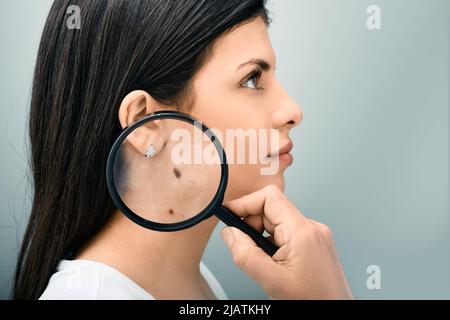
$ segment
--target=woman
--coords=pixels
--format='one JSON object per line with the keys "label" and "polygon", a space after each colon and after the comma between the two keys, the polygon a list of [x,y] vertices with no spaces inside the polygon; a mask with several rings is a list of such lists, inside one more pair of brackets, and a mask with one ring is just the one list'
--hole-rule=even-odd
{"label": "woman", "polygon": [[[209,238],[218,221],[213,217],[187,230],[171,233],[161,233],[143,229],[127,219],[114,206],[108,193],[104,168],[111,145],[123,128],[143,115],[166,109],[179,110],[193,115],[215,129],[276,129],[280,131],[279,146],[289,146],[289,130],[301,122],[302,114],[298,106],[286,93],[275,78],[275,57],[267,32],[269,21],[264,0],[181,0],[177,1],[163,0],[94,0],[86,1],[62,0],[53,3],[42,36],[35,72],[29,122],[34,190],[32,212],[18,260],[14,290],[14,299],[60,298],[110,298],[203,299],[226,298],[219,284],[200,261]],[[260,164],[231,165],[226,200],[232,200],[271,184],[284,188],[283,172],[292,162],[287,155],[274,175],[260,175]],[[81,29],[69,29],[66,25],[68,5],[79,5],[81,14]]]}

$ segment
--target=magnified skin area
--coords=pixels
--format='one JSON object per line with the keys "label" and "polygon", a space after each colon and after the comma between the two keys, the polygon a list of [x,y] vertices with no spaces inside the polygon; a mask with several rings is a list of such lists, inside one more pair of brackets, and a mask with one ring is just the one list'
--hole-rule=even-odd
{"label": "magnified skin area", "polygon": [[181,172],[178,168],[174,168],[173,171],[174,174],[176,178],[180,178],[181,176]]}
{"label": "magnified skin area", "polygon": [[[218,153],[214,154],[216,161],[212,164],[206,163],[202,157],[195,157],[195,152],[200,151],[203,156],[203,150],[211,149],[216,150],[213,144],[201,130],[186,122],[172,119],[158,120],[158,125],[153,125],[150,121],[129,134],[120,149],[121,156],[124,160],[115,168],[120,182],[119,194],[124,202],[134,213],[147,220],[159,223],[175,223],[187,220],[202,212],[212,200],[219,186],[221,169]],[[146,157],[132,144],[145,134],[155,135],[151,138],[157,151],[153,157]],[[173,140],[174,133],[182,132],[185,140]],[[198,141],[195,140],[196,135],[204,137]],[[185,162],[179,164],[173,163],[181,159]],[[152,128],[152,130],[145,130],[145,128]],[[190,157],[184,158],[189,153]]]}

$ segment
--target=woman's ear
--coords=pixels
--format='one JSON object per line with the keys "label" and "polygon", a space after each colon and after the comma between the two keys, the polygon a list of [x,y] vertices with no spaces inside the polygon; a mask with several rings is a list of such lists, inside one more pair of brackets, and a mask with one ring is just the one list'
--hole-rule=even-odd
{"label": "woman's ear", "polygon": [[[137,128],[127,136],[126,140],[133,149],[139,154],[143,156],[147,154],[151,151],[152,156],[157,155],[164,147],[167,139],[164,124],[160,120],[156,120],[147,123]],[[119,120],[122,128],[128,127],[145,116],[154,112],[162,110],[161,105],[146,92],[141,90],[137,90],[129,93],[123,100],[119,109]],[[171,109],[166,107],[163,109]]]}
{"label": "woman's ear", "polygon": [[152,113],[156,111],[161,110],[161,105],[146,92],[141,90],[136,90],[129,93],[123,100],[120,106],[118,115],[121,126],[124,128],[128,126],[137,121],[146,115]]}

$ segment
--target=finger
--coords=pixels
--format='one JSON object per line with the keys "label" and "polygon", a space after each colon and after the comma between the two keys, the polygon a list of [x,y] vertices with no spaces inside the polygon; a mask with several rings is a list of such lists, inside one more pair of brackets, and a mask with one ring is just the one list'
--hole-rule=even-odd
{"label": "finger", "polygon": [[251,215],[264,215],[275,226],[283,222],[286,223],[294,223],[304,216],[292,205],[279,188],[273,185],[268,185],[262,189],[234,200],[228,202],[223,205],[241,217],[245,217]]}
{"label": "finger", "polygon": [[270,222],[266,216],[260,215],[250,215],[242,219],[244,220],[244,221],[256,230],[261,233],[265,231],[272,235],[274,234],[275,225]]}
{"label": "finger", "polygon": [[264,215],[262,220],[264,229],[270,234],[273,235],[275,231],[275,225],[265,216]]}
{"label": "finger", "polygon": [[275,225],[270,222],[267,217],[260,215],[251,215],[244,218],[243,219],[245,222],[259,232],[262,233],[265,231],[272,235],[274,234]]}
{"label": "finger", "polygon": [[246,223],[252,227],[260,233],[263,233],[265,229],[263,221],[263,216],[259,215],[259,216],[254,215],[256,216],[248,216],[243,219]]}
{"label": "finger", "polygon": [[268,255],[260,248],[255,243],[249,236],[237,228],[231,227],[227,227],[222,230],[221,235],[228,247],[232,256],[234,262],[240,269],[246,273],[258,283],[267,283],[272,275],[276,275],[281,271],[279,265]]}

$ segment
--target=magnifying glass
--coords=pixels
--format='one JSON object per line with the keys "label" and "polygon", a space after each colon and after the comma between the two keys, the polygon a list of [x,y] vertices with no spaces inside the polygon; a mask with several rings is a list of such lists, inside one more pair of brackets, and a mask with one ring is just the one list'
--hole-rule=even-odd
{"label": "magnifying glass", "polygon": [[225,151],[216,135],[200,121],[185,113],[174,111],[159,111],[146,116],[124,129],[112,146],[107,163],[107,184],[111,197],[118,209],[134,222],[145,228],[165,232],[182,230],[193,226],[214,215],[226,224],[240,229],[252,238],[258,246],[271,256],[277,251],[278,247],[231,211],[222,206],[228,180],[228,166]]}

